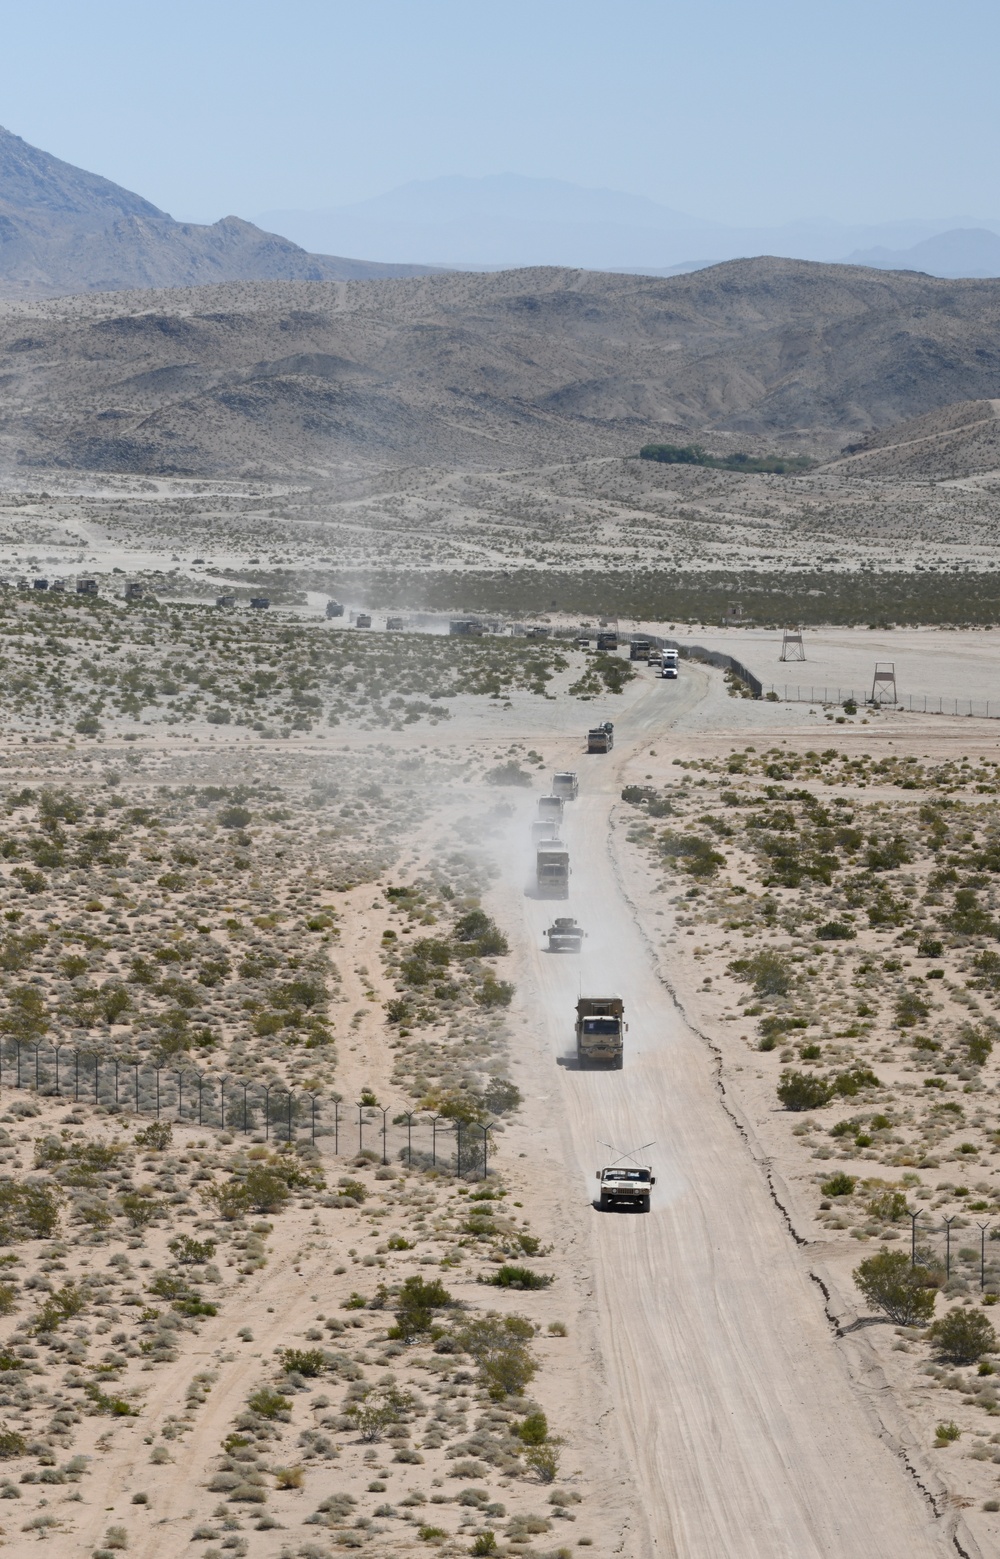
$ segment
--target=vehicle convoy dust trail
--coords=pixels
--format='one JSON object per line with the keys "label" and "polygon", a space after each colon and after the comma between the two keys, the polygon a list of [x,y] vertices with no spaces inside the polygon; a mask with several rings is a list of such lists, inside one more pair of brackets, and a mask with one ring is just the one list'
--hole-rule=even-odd
{"label": "vehicle convoy dust trail", "polygon": [[[624,1457],[633,1469],[648,1531],[629,1536],[629,1553],[676,1555],[680,1559],[861,1559],[917,1559],[956,1551],[901,1461],[885,1443],[850,1380],[823,1313],[822,1303],[747,1147],[720,1103],[709,1054],[678,1013],[655,971],[618,880],[609,849],[609,817],[629,755],[655,735],[662,749],[667,725],[699,698],[703,675],[694,673],[667,695],[659,682],[617,723],[615,756],[574,757],[565,742],[553,756],[558,765],[580,770],[580,797],[568,806],[564,833],[573,863],[568,909],[588,931],[580,958],[555,957],[544,949],[551,907],[527,894],[523,899],[528,956],[524,991],[553,1072],[552,1093],[564,1110],[563,1149],[582,1201],[595,1198],[594,1168],[611,1160],[602,1142],[620,1151],[656,1140],[643,1156],[657,1175],[651,1211],[588,1213],[602,1351]],[[577,1070],[572,1027],[579,991],[622,994],[628,1023],[623,1070]]]}

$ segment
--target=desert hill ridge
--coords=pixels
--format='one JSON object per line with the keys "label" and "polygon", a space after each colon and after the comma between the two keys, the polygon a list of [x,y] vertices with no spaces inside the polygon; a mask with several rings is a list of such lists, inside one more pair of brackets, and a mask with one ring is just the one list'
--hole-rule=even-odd
{"label": "desert hill ridge", "polygon": [[863,435],[960,402],[990,400],[1000,384],[1000,284],[761,257],[666,279],[542,268],[487,274],[454,273],[350,282],[252,281],[197,288],[161,289],[0,305],[0,369],[7,394],[0,434],[0,455],[7,463],[190,474],[324,473],[346,461],[382,465],[530,466],[577,456],[632,453],[642,442],[696,432],[832,455]]}
{"label": "desert hill ridge", "polygon": [[290,241],[231,215],[212,225],[180,223],[145,199],[104,178],[55,158],[0,127],[0,297],[50,296],[137,287],[179,287],[249,278],[325,280],[367,276],[402,276],[422,273],[419,266],[389,266],[308,253]]}

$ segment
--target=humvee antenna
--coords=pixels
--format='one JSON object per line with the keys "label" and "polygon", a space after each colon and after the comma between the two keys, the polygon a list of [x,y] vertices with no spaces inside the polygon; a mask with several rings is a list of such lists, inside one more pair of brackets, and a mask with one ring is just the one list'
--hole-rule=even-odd
{"label": "humvee antenna", "polygon": [[[618,1157],[612,1160],[612,1165],[619,1162],[623,1159],[628,1158],[634,1158],[635,1155],[657,1144],[655,1139],[652,1141],[636,1147],[632,1150],[619,1154]],[[606,1147],[613,1155],[616,1151],[615,1146],[609,1143],[602,1142],[601,1145]]]}

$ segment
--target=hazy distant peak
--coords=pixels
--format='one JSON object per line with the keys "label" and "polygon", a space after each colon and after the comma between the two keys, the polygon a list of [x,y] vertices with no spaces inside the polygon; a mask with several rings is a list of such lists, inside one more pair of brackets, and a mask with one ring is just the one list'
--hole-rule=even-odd
{"label": "hazy distant peak", "polygon": [[957,228],[929,237],[907,249],[894,250],[884,246],[856,251],[848,257],[848,262],[882,269],[917,270],[945,278],[990,278],[1000,276],[1000,237],[995,231],[978,228]]}
{"label": "hazy distant peak", "polygon": [[501,217],[517,221],[536,220],[576,222],[615,221],[657,229],[705,227],[704,223],[643,196],[606,188],[582,186],[562,180],[507,173],[478,177],[452,175],[406,183],[377,196],[337,208],[340,214],[376,217],[391,215],[394,219],[429,222],[463,215]]}
{"label": "hazy distant peak", "polygon": [[141,197],[100,176],[75,167],[31,145],[0,126],[0,208],[22,215],[56,218],[71,215],[79,219],[90,217],[104,223],[123,215],[162,219],[166,214]]}

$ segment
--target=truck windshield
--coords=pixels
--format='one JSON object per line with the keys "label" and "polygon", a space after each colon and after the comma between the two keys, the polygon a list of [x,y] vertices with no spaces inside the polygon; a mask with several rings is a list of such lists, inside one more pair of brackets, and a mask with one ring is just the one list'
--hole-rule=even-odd
{"label": "truck windshield", "polygon": [[604,1178],[608,1180],[645,1181],[649,1180],[649,1171],[645,1170],[613,1169],[605,1172]]}
{"label": "truck windshield", "polygon": [[619,1031],[619,1019],[612,1017],[593,1017],[584,1019],[583,1030],[584,1034],[603,1035],[616,1035]]}

